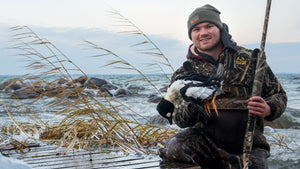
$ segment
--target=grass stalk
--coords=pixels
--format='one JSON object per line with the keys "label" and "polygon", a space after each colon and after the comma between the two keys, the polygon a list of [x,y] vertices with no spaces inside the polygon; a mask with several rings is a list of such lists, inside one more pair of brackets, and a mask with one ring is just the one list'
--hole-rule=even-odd
{"label": "grass stalk", "polygon": [[[41,105],[50,110],[57,111],[57,115],[63,115],[64,117],[60,122],[51,124],[46,123],[39,119],[36,112],[30,109],[30,106],[17,99],[13,100],[18,103],[19,112],[28,116],[36,124],[31,124],[19,123],[14,120],[8,108],[5,106],[6,111],[17,128],[29,138],[33,138],[24,129],[38,126],[41,130],[39,141],[40,140],[67,147],[66,151],[76,148],[82,148],[88,150],[95,148],[98,149],[119,151],[121,148],[126,152],[137,152],[149,154],[149,147],[153,147],[159,142],[163,142],[176,133],[177,129],[169,129],[159,126],[143,124],[137,121],[134,117],[130,120],[122,116],[119,112],[134,111],[127,106],[114,98],[102,95],[102,99],[87,95],[84,90],[74,84],[70,70],[74,70],[87,77],[85,73],[68,57],[53,44],[46,39],[38,36],[33,30],[26,26],[17,26],[10,29],[14,33],[14,41],[21,42],[14,46],[13,49],[20,51],[20,55],[23,56],[29,60],[28,67],[38,72],[32,72],[23,77],[27,79],[33,80],[35,85],[42,84],[46,84],[46,86],[55,86],[57,81],[50,81],[46,79],[48,75],[55,75],[67,79],[73,87],[73,90],[79,98],[74,100],[65,99],[66,92],[64,88],[58,87],[53,91],[48,91],[43,93],[32,101],[32,103],[37,102],[45,97],[56,97],[55,101]],[[134,24],[116,11],[113,13],[130,26],[136,29],[129,34],[135,34],[142,35],[146,40],[141,43],[134,44],[133,47],[141,46],[150,44],[154,47],[139,51],[145,54],[157,56],[166,62],[158,62],[149,66],[158,66],[162,70],[161,65],[167,66],[174,70],[167,58],[153,41]],[[110,50],[101,47],[89,41],[84,41],[88,46],[94,49],[100,50],[100,54],[96,55],[97,57],[101,56],[114,56],[117,60],[109,62],[106,66],[114,65],[119,69],[133,70],[142,76],[142,80],[148,82],[157,92],[161,94],[159,90],[143,72],[143,71],[128,62],[120,56]]]}

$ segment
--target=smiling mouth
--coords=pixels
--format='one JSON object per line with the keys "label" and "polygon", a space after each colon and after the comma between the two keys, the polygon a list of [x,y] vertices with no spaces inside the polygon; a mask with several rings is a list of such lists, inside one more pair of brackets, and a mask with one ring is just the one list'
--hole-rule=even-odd
{"label": "smiling mouth", "polygon": [[210,38],[204,38],[200,39],[200,41],[206,41],[212,39]]}

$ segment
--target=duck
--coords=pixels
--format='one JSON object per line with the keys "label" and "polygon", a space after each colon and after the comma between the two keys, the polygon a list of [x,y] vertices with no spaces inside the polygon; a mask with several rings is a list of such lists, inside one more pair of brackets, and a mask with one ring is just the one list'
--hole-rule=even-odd
{"label": "duck", "polygon": [[211,103],[217,116],[218,116],[218,112],[215,103],[216,96],[220,94],[222,88],[223,82],[222,77],[224,69],[223,64],[219,63],[217,71],[215,75],[210,77],[201,74],[197,74],[192,71],[192,67],[190,62],[184,62],[183,67],[186,73],[183,77],[179,77],[174,80],[169,86],[165,95],[157,106],[157,110],[161,116],[165,118],[169,121],[170,125],[172,125],[172,121],[174,113],[174,109],[178,107],[183,101],[196,103],[202,105],[204,109],[208,116],[210,116],[211,111],[209,107],[210,103]]}

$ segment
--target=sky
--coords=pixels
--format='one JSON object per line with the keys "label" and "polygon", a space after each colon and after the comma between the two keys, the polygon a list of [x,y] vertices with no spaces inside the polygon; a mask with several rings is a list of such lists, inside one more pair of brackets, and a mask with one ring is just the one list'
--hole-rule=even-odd
{"label": "sky", "polygon": [[[150,37],[152,41],[160,47],[162,51],[169,59],[175,69],[179,67],[185,59],[188,45],[191,44],[187,34],[187,18],[193,10],[208,3],[214,6],[221,11],[221,20],[229,26],[229,30],[235,41],[240,45],[252,48],[259,48],[261,39],[266,5],[267,0],[180,0],[75,0],[0,0],[0,74],[20,74],[24,73],[24,59],[17,55],[18,51],[8,49],[13,46],[12,37],[13,33],[8,28],[18,25],[27,25],[36,33],[41,37],[46,38],[53,43],[83,69],[86,73],[95,74],[122,73],[124,71],[112,70],[100,66],[107,63],[107,58],[93,58],[89,56],[95,55],[95,51],[90,50],[86,50],[84,41],[87,40],[113,50],[127,60],[134,64],[140,65],[141,62],[147,60],[150,56],[141,56],[137,54],[137,49],[131,45],[145,40],[136,37],[116,33],[126,29],[120,25],[109,11],[115,9],[137,26],[146,34]],[[273,0],[272,3],[266,45],[267,60],[272,69],[276,73],[300,73],[300,66],[295,62],[300,54],[300,14],[298,10],[300,4],[300,0]]]}

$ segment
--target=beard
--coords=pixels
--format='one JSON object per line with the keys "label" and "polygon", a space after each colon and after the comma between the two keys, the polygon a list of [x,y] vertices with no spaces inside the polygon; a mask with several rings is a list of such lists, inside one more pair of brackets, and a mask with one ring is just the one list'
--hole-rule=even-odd
{"label": "beard", "polygon": [[220,40],[214,43],[212,43],[208,45],[204,44],[206,45],[202,45],[201,42],[198,44],[196,44],[194,43],[197,48],[200,52],[206,53],[207,52],[211,52],[215,50],[221,48],[219,47],[223,46],[221,41]]}

